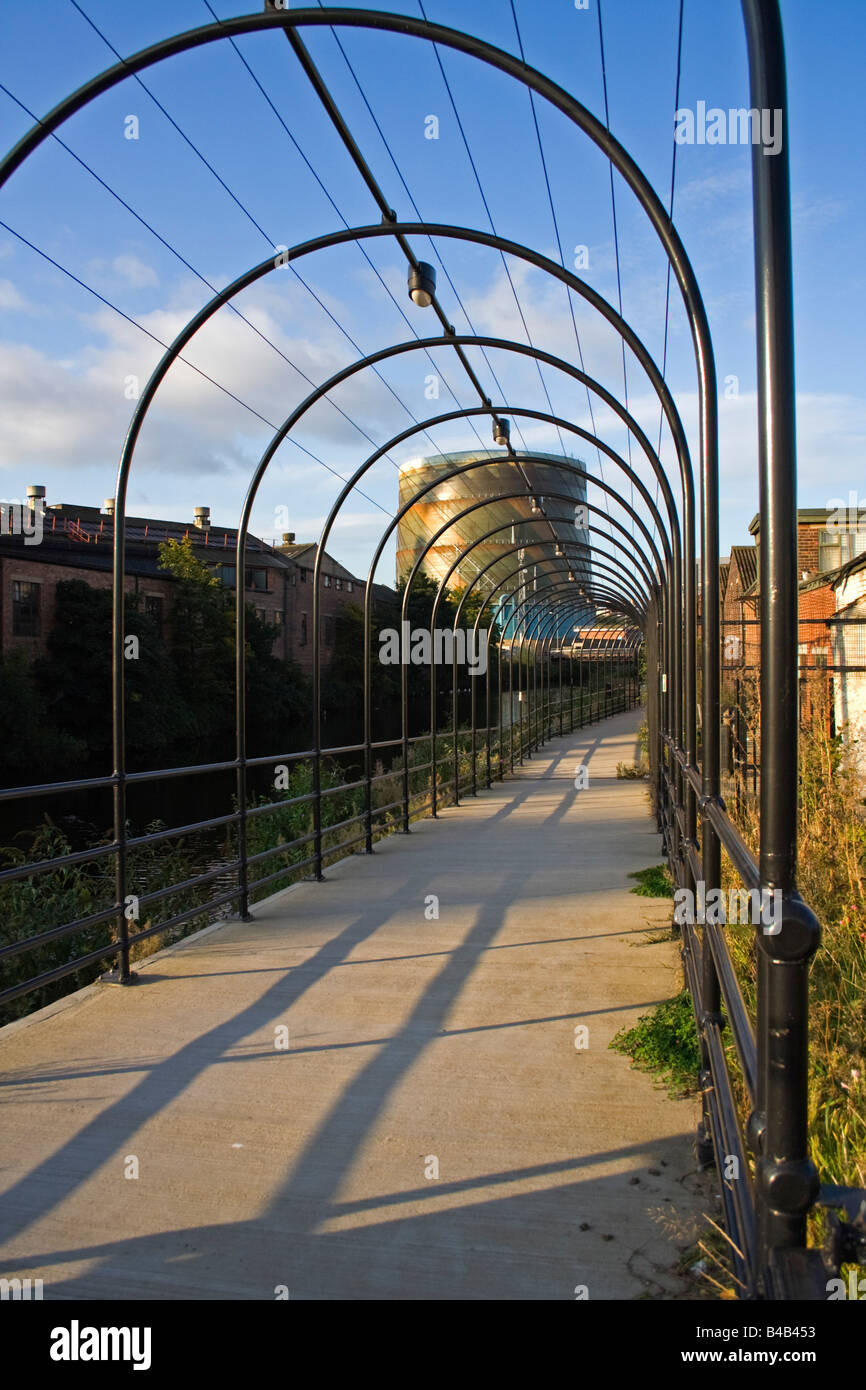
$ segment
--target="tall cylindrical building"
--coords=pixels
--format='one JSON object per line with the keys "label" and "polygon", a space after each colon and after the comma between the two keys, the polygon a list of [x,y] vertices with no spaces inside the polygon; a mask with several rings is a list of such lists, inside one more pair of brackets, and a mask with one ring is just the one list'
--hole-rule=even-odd
{"label": "tall cylindrical building", "polygon": [[[455,520],[427,552],[422,567],[437,582],[444,577],[460,553],[474,546],[453,574],[448,587],[462,588],[494,560],[479,586],[487,593],[520,564],[522,573],[500,588],[493,605],[505,623],[520,600],[537,595],[541,603],[544,590],[562,582],[573,587],[576,606],[591,573],[586,526],[586,479],[554,465],[563,461],[562,455],[539,454],[530,462],[514,462],[500,450],[480,450],[412,459],[400,467],[399,496],[401,509],[423,487],[460,466],[484,459],[490,463],[443,481],[425,494],[397,525],[397,580],[406,579],[427,542],[451,518],[455,518],[476,500],[486,503],[461,520]],[[558,635],[570,633],[570,621],[563,618]],[[590,617],[594,609],[587,599],[585,613]],[[568,458],[564,461],[586,468],[579,460]],[[495,535],[479,539],[494,527]]]}

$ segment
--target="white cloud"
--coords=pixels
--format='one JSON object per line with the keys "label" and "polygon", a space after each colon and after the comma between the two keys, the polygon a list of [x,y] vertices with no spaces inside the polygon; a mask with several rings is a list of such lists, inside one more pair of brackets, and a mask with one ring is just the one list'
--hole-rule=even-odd
{"label": "white cloud", "polygon": [[29,306],[27,302],[20,294],[10,280],[0,279],[0,310],[13,311],[29,311]]}
{"label": "white cloud", "polygon": [[155,286],[159,284],[159,278],[152,268],[136,256],[131,254],[123,254],[115,257],[111,262],[111,268],[119,278],[134,288],[139,288],[147,286]]}

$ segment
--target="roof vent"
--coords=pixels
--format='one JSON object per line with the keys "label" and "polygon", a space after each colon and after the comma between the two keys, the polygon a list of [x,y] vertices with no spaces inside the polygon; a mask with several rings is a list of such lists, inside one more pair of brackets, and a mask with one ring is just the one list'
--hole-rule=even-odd
{"label": "roof vent", "polygon": [[205,530],[210,528],[210,508],[207,506],[194,507],[194,525],[199,529]]}
{"label": "roof vent", "polygon": [[28,506],[30,510],[37,510],[37,504],[41,502],[44,511],[44,506],[46,494],[46,489],[44,485],[28,485],[26,489],[26,493],[28,501]]}
{"label": "roof vent", "polygon": [[292,532],[282,533],[282,545],[293,545],[296,541],[296,533]]}
{"label": "roof vent", "polygon": [[113,496],[108,498],[104,499],[103,508],[104,513],[109,516],[113,516],[115,511],[115,500]]}

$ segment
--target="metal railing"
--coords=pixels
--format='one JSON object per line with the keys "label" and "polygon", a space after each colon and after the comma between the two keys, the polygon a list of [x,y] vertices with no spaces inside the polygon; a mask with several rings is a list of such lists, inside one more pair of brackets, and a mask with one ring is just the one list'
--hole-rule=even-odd
{"label": "metal railing", "polygon": [[[551,738],[636,706],[640,697],[635,651],[611,651],[590,665],[585,679],[582,667],[538,641],[527,646],[526,684],[501,689],[504,662],[498,664],[500,721],[430,732],[412,736],[248,758],[246,769],[272,767],[276,770],[361,755],[366,775],[299,794],[255,802],[212,817],[107,842],[88,849],[0,868],[0,886],[109,861],[116,867],[120,855],[217,829],[234,830],[237,853],[202,872],[123,899],[107,902],[105,907],[0,946],[0,962],[6,962],[100,926],[116,928],[114,939],[0,990],[0,1007],[116,958],[116,969],[101,978],[130,982],[134,951],[150,937],[172,938],[188,924],[215,920],[217,909],[232,906],[243,919],[251,902],[309,870],[320,879],[326,864],[363,844],[370,851],[376,838],[407,826],[427,809],[459,804],[461,794],[477,795],[479,783],[488,786],[510,774]],[[312,810],[309,831],[250,854],[246,830],[254,819],[305,805]],[[107,776],[18,787],[0,791],[0,804],[115,787],[117,777]],[[229,888],[137,930],[130,928],[148,909],[173,896],[205,888],[229,877],[235,881]],[[136,786],[237,770],[236,760],[126,774],[126,784]],[[361,810],[336,822],[323,817],[323,803],[351,792],[363,792]],[[373,788],[389,782],[401,788],[398,798],[377,805]],[[398,765],[375,773],[374,757],[398,749]],[[502,708],[512,689],[519,697],[516,717],[503,723]],[[262,872],[275,857],[284,859],[279,868]],[[416,749],[421,750],[427,761],[412,760]],[[411,785],[419,776],[427,779],[421,788]],[[310,848],[300,859],[290,856]]]}

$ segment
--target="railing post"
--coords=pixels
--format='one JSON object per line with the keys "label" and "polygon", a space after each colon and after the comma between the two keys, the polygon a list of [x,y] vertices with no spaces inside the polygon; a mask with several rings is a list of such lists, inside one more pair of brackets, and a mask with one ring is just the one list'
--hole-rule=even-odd
{"label": "railing post", "polygon": [[564,732],[563,721],[563,648],[562,642],[560,639],[558,664],[559,668],[558,674],[559,704],[559,732],[561,738]]}
{"label": "railing post", "polygon": [[756,1165],[758,1265],[766,1296],[773,1297],[772,1269],[782,1252],[806,1246],[806,1217],[818,1193],[818,1180],[808,1149],[808,970],[821,933],[816,917],[796,899],[798,755],[797,664],[798,598],[795,393],[788,136],[789,132],[783,35],[777,0],[742,0],[748,47],[752,106],[782,122],[782,141],[777,153],[755,144],[752,157],[757,324],[760,497],[761,731],[761,885],[783,894],[782,922],[773,934],[758,930],[759,956],[764,963],[759,980],[758,1045],[759,1104],[754,1127],[761,1145]]}
{"label": "railing post", "polygon": [[458,708],[459,704],[456,643],[452,651],[452,702],[453,706],[452,715],[453,745],[454,797],[454,805],[459,806],[459,731]]}
{"label": "railing post", "polygon": [[372,823],[372,685],[371,632],[370,626],[372,581],[368,581],[365,588],[363,635],[364,650],[363,654],[364,708],[365,832],[365,853],[373,854]]}
{"label": "railing post", "polygon": [[[485,713],[486,735],[486,784],[488,789],[492,786],[491,763],[491,708],[490,704],[491,686],[490,665],[493,649],[497,654],[497,667],[499,663],[498,647],[491,646],[488,633],[486,671],[485,676]],[[492,614],[491,616],[491,628],[492,626]]]}

